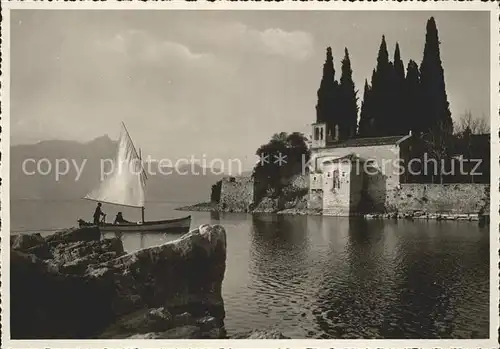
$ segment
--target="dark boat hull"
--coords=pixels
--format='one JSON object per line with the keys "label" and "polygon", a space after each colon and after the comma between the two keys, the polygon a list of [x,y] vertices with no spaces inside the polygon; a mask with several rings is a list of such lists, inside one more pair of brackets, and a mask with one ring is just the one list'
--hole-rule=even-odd
{"label": "dark boat hull", "polygon": [[[98,228],[103,232],[141,232],[164,233],[176,233],[174,234],[189,232],[191,221],[191,216],[186,217],[169,220],[151,221],[147,221],[143,223],[126,223],[120,224],[102,223]],[[93,224],[80,221],[80,226],[89,225]]]}

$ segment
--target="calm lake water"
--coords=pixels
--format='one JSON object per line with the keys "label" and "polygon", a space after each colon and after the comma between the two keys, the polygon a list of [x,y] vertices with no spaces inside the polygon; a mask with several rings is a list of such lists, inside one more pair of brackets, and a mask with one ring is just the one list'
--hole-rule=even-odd
{"label": "calm lake water", "polygon": [[[217,214],[194,211],[192,229],[204,223],[221,223],[227,231],[228,252],[226,273],[223,286],[223,295],[227,314],[225,322],[229,333],[265,327],[275,327],[291,338],[488,338],[489,331],[489,227],[479,228],[476,222],[446,222],[368,221],[345,218],[234,214]],[[94,207],[93,202],[44,202],[19,201],[11,203],[11,232],[51,230],[74,225],[79,217],[90,220]],[[124,234],[123,241],[125,248],[130,251],[172,240],[177,236],[152,234],[148,235]],[[172,210],[181,204],[164,203],[152,203],[147,207],[146,220],[180,217],[187,213]],[[139,210],[123,209],[125,218],[132,220],[141,218]],[[119,209],[104,205],[110,221]]]}

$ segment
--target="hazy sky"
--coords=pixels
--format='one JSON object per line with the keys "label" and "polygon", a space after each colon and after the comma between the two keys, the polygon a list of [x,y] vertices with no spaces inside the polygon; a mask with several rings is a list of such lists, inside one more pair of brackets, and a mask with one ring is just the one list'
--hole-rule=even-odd
{"label": "hazy sky", "polygon": [[423,52],[426,21],[431,16],[435,16],[438,28],[448,96],[454,119],[470,109],[474,116],[489,116],[489,14],[485,12],[393,12],[301,11],[106,11],[16,10],[11,15],[11,140],[13,144],[33,143],[46,139],[64,139],[87,141],[105,134],[117,139],[121,120],[125,122],[137,146],[156,158],[200,157],[205,153],[207,158],[241,158],[248,168],[253,163],[255,150],[274,133],[282,131],[309,131],[309,124],[315,120],[316,93],[320,82],[326,47],[331,45],[335,61],[336,77],[340,79],[340,63],[346,45],[350,53],[354,79],[361,98],[365,78],[371,77],[382,35],[386,34],[391,60],[396,41],[399,42],[405,67],[411,58],[420,64]]}

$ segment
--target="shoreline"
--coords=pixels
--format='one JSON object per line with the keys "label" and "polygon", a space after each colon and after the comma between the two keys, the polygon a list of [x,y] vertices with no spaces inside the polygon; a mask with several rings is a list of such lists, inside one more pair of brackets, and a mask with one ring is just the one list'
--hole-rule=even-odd
{"label": "shoreline", "polygon": [[[490,223],[490,214],[472,213],[429,212],[418,210],[414,211],[385,213],[362,213],[354,215],[344,216],[349,218],[356,217],[364,218],[366,220],[417,220],[454,221],[476,221],[482,223]],[[244,211],[230,210],[221,210],[216,203],[210,202],[203,202],[197,204],[175,208],[176,211],[206,212],[227,213],[241,213],[260,214],[264,213],[280,215],[305,216],[322,216],[321,210],[317,210],[304,208],[291,208],[280,210],[271,208],[267,209],[257,209]]]}
{"label": "shoreline", "polygon": [[185,211],[204,212],[221,212],[218,208],[216,203],[208,202],[202,202],[192,205],[184,206],[175,208],[174,210],[179,211]]}

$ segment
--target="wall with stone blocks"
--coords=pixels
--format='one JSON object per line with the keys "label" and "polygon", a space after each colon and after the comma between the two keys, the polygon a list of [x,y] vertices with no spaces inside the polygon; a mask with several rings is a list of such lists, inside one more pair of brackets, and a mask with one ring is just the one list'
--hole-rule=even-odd
{"label": "wall with stone blocks", "polygon": [[232,212],[245,212],[249,211],[250,207],[253,203],[254,199],[254,180],[250,177],[225,177],[222,179],[221,190],[221,196],[219,204],[219,208],[221,211]]}
{"label": "wall with stone blocks", "polygon": [[323,209],[323,191],[320,189],[314,189],[309,192],[309,196],[307,204],[308,209],[316,210],[319,209]]}
{"label": "wall with stone blocks", "polygon": [[387,208],[388,211],[394,211],[405,212],[418,210],[433,213],[482,213],[489,214],[490,205],[490,185],[486,184],[401,184],[399,188],[394,189],[392,192],[388,193]]}

